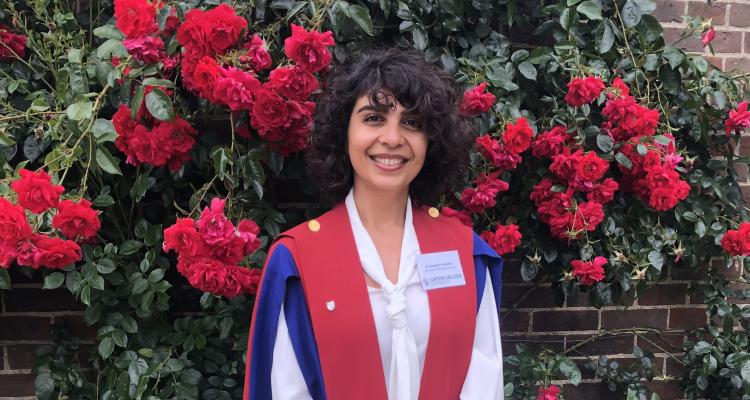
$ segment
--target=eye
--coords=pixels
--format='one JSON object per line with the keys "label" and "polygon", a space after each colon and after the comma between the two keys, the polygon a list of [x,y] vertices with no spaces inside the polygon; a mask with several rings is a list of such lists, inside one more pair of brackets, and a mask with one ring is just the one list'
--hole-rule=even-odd
{"label": "eye", "polygon": [[373,113],[374,114],[369,114],[365,116],[364,121],[365,122],[378,122],[383,120],[383,118],[381,115]]}
{"label": "eye", "polygon": [[422,125],[420,121],[416,119],[408,119],[401,122],[413,129],[421,129],[422,127]]}

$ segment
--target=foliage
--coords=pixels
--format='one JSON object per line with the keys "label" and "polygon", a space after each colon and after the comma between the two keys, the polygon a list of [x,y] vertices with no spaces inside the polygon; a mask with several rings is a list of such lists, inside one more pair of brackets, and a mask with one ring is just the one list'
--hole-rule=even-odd
{"label": "foliage", "polygon": [[[233,222],[251,218],[261,227],[261,250],[281,231],[319,212],[321,207],[295,208],[289,204],[312,202],[316,193],[305,178],[300,155],[251,125],[252,113],[231,102],[221,102],[185,84],[185,46],[168,26],[182,23],[191,8],[213,9],[216,2],[167,2],[155,12],[165,57],[146,63],[127,51],[124,34],[116,27],[112,2],[5,1],[0,18],[13,31],[27,37],[25,56],[0,63],[0,152],[3,162],[2,197],[14,198],[9,186],[22,168],[48,171],[69,197],[88,198],[100,213],[102,228],[94,241],[82,243],[82,260],[62,271],[45,271],[45,289],[64,286],[86,306],[85,320],[98,330],[92,361],[79,359],[77,343],[61,333],[55,346],[43,350],[37,381],[38,398],[241,398],[246,343],[253,296],[228,299],[193,290],[176,271],[177,258],[162,251],[162,232],[180,217],[194,218],[213,197],[227,198],[226,216]],[[736,158],[732,151],[742,137],[724,134],[723,120],[743,97],[741,76],[716,71],[703,57],[689,55],[665,40],[651,0],[561,0],[545,7],[536,2],[475,0],[346,2],[341,0],[275,1],[234,4],[250,32],[264,39],[275,67],[293,64],[283,46],[295,23],[310,30],[334,32],[334,62],[343,62],[356,52],[381,43],[409,45],[424,51],[429,59],[455,73],[458,82],[469,87],[486,82],[497,100],[491,110],[476,117],[477,132],[502,140],[508,127],[524,118],[536,136],[556,125],[567,126],[578,146],[607,161],[611,176],[619,180],[633,162],[603,127],[607,93],[602,91],[592,102],[573,107],[564,101],[570,79],[597,76],[608,86],[621,77],[640,106],[659,112],[657,135],[635,146],[640,157],[656,146],[673,144],[683,161],[676,170],[690,186],[690,196],[666,211],[657,211],[633,194],[620,190],[604,208],[605,219],[596,228],[570,240],[555,238],[529,198],[535,184],[550,174],[549,161],[524,155],[517,168],[498,170],[476,153],[467,186],[484,172],[509,183],[509,189],[497,196],[497,205],[470,216],[478,232],[517,224],[524,239],[516,252],[523,258],[522,275],[528,280],[550,279],[566,293],[587,291],[592,305],[628,304],[668,269],[695,269],[724,254],[719,244],[723,234],[746,218],[733,165],[748,160]],[[746,334],[748,310],[731,302],[747,294],[713,271],[704,288],[712,323],[694,333],[683,361],[689,368],[682,380],[692,398],[750,395],[750,351]],[[184,118],[197,132],[187,158],[174,165],[143,158],[134,162],[116,141],[124,138],[111,120],[121,105],[127,105],[132,119],[152,130]],[[554,378],[577,382],[581,373],[565,355],[522,351],[506,360],[506,396],[534,399],[537,385],[549,385]],[[649,398],[637,378],[650,376],[642,355],[639,366],[625,373],[608,363],[597,368],[616,391],[628,391],[629,398]],[[608,260],[601,280],[589,286],[574,277],[571,260],[589,261],[601,256]],[[240,48],[213,54],[224,66],[242,67]],[[260,268],[266,252],[259,250],[241,261],[241,267]],[[699,35],[709,26],[692,19],[684,36]],[[462,189],[456,188],[455,196],[446,198],[443,205],[457,207]],[[7,271],[0,268],[0,290],[11,286]],[[34,271],[13,265],[27,275]],[[735,321],[745,329],[734,331]]]}

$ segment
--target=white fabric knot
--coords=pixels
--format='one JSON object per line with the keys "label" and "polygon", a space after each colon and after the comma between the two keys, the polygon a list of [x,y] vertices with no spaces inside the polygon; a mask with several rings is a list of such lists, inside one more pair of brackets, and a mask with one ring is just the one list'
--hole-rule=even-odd
{"label": "white fabric knot", "polygon": [[387,297],[389,299],[389,303],[386,309],[388,315],[393,325],[394,329],[401,329],[407,326],[406,305],[406,298],[400,289],[388,294]]}

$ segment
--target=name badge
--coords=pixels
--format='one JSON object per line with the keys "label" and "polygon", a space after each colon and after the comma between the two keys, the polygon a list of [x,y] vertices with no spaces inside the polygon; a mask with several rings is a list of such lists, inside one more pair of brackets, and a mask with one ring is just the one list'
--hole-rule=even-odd
{"label": "name badge", "polygon": [[465,285],[465,280],[459,257],[457,250],[422,254],[417,255],[416,259],[417,267],[421,280],[422,285],[425,290],[429,290],[457,286]]}

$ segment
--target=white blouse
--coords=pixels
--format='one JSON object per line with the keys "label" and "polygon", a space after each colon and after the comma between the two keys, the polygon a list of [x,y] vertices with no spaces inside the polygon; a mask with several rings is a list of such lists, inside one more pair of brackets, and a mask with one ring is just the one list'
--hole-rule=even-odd
{"label": "white blouse", "polygon": [[[419,245],[413,228],[411,202],[407,202],[407,208],[399,269],[398,283],[392,283],[385,277],[384,268],[371,238],[362,224],[351,190],[345,201],[357,248],[364,272],[382,288],[367,287],[377,334],[389,400],[417,400],[421,375],[423,369],[430,327],[430,313],[427,293],[422,287],[416,268],[416,256],[419,252]],[[499,323],[495,299],[488,275],[477,317],[473,349],[469,368],[460,396],[460,400],[503,400],[503,373]],[[273,400],[312,400],[294,353],[282,306],[273,353],[271,383]]]}

